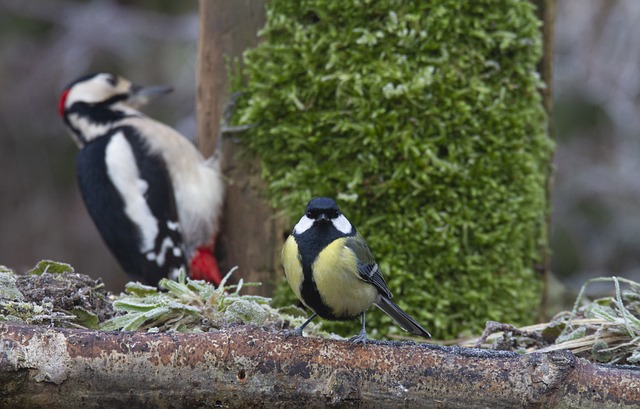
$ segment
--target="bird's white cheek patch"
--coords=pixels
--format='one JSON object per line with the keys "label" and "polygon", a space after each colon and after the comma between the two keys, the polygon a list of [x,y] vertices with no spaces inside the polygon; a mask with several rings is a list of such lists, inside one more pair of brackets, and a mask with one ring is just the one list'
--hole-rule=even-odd
{"label": "bird's white cheek patch", "polygon": [[332,222],[335,228],[339,231],[344,234],[348,234],[352,232],[352,225],[344,215],[340,214],[340,216],[332,220]]}
{"label": "bird's white cheek patch", "polygon": [[313,225],[314,221],[305,215],[300,219],[300,221],[295,225],[294,229],[294,233],[298,235],[303,233],[309,229]]}
{"label": "bird's white cheek patch", "polygon": [[155,241],[159,231],[157,221],[153,215],[144,197],[148,186],[147,182],[141,179],[132,149],[128,142],[122,133],[118,133],[113,136],[106,149],[106,158],[107,172],[112,182],[121,195],[125,205],[125,215],[138,226],[142,236],[141,253],[153,250]]}
{"label": "bird's white cheek patch", "polygon": [[96,123],[91,121],[87,118],[76,114],[70,114],[69,119],[70,123],[82,133],[85,143],[93,140],[100,136],[105,134],[111,128],[111,124],[104,124]]}

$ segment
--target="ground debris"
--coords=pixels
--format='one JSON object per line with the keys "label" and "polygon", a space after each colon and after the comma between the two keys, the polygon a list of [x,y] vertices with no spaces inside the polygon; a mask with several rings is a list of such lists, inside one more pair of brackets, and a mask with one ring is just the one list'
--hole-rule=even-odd
{"label": "ground debris", "polygon": [[[111,294],[104,289],[104,285],[100,279],[94,279],[86,275],[64,269],[60,271],[57,267],[58,263],[45,261],[39,263],[37,267],[27,274],[19,275],[6,268],[0,270],[0,280],[2,284],[0,292],[0,321],[19,322],[30,324],[34,324],[81,328],[97,328],[99,323],[114,316],[114,311],[109,298]],[[49,262],[52,269],[46,268]]]}
{"label": "ground debris", "polygon": [[108,298],[110,293],[105,290],[101,279],[94,279],[86,275],[73,272],[74,273],[57,274],[45,273],[39,276],[33,275],[17,276],[17,287],[23,295],[26,301],[40,304],[44,302],[51,302],[54,309],[65,311],[72,311],[76,308],[81,308],[96,315],[100,322],[112,317],[114,313],[112,305]]}
{"label": "ground debris", "polygon": [[[564,311],[556,315],[550,322],[517,328],[512,325],[489,321],[481,337],[461,342],[461,346],[511,351],[520,353],[547,352],[566,349],[578,356],[593,362],[640,365],[640,283],[620,277],[601,277],[587,281],[583,286],[577,298],[572,311]],[[593,282],[613,282],[614,295],[590,301],[584,299],[585,288]],[[623,290],[621,284],[626,285]]]}
{"label": "ground debris", "polygon": [[[131,282],[127,284],[123,293],[116,295],[107,292],[102,281],[74,271],[73,267],[68,264],[45,260],[38,263],[36,267],[23,275],[16,274],[10,269],[0,265],[0,321],[71,328],[158,332],[206,332],[241,324],[249,324],[278,331],[297,326],[307,319],[305,311],[295,307],[272,308],[270,298],[239,294],[243,287],[256,286],[261,283],[245,283],[241,278],[237,284],[227,284],[227,280],[237,268],[233,268],[226,276],[218,287],[205,281],[189,279],[183,271],[177,281],[162,279],[157,287],[144,285],[138,282]],[[320,330],[321,323],[312,323],[307,328],[307,335],[331,335]]]}

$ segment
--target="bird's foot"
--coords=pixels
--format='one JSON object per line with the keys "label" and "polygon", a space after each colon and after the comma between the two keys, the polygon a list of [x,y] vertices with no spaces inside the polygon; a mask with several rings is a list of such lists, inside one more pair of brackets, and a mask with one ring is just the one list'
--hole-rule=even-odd
{"label": "bird's foot", "polygon": [[349,342],[354,344],[361,343],[366,346],[367,339],[367,335],[365,329],[361,330],[359,334],[354,336],[349,339]]}
{"label": "bird's foot", "polygon": [[282,332],[285,337],[296,336],[300,337],[303,336],[303,328],[301,327],[297,327],[293,329],[287,329],[282,331]]}

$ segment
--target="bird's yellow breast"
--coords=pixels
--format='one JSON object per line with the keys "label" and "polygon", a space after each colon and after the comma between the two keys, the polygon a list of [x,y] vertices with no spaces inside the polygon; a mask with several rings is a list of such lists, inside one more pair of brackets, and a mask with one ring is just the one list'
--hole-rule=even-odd
{"label": "bird's yellow breast", "polygon": [[355,317],[370,307],[378,296],[378,291],[374,286],[360,279],[357,268],[358,262],[356,255],[346,244],[346,238],[339,238],[332,242],[320,252],[312,266],[314,280],[323,302],[332,309],[335,315],[339,317]]}
{"label": "bird's yellow breast", "polygon": [[304,301],[301,296],[301,285],[303,278],[303,271],[298,250],[297,244],[293,235],[290,235],[283,246],[281,258],[287,280],[290,286],[298,298],[304,303]]}

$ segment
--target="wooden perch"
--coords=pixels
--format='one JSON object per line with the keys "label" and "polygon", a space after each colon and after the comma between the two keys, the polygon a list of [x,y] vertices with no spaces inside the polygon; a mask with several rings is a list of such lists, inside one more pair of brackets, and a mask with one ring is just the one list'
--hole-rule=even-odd
{"label": "wooden perch", "polygon": [[223,407],[422,407],[460,408],[479,407],[506,408],[531,407],[574,407],[578,408],[635,407],[640,403],[640,371],[635,368],[595,365],[564,351],[542,354],[517,355],[512,353],[398,342],[373,342],[363,347],[343,341],[300,337],[249,326],[238,326],[210,333],[167,333],[105,332],[63,329],[0,323],[0,407],[63,407],[67,408],[142,407],[166,408]]}

